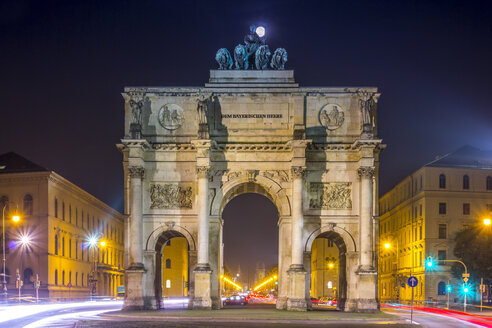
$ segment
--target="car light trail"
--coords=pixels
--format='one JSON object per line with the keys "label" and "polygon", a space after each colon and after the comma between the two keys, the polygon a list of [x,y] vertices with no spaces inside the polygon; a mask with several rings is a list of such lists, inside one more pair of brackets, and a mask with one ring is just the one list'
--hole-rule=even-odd
{"label": "car light trail", "polygon": [[275,276],[270,278],[258,285],[252,290],[256,291],[257,290],[266,284],[272,281],[277,279],[277,276]]}

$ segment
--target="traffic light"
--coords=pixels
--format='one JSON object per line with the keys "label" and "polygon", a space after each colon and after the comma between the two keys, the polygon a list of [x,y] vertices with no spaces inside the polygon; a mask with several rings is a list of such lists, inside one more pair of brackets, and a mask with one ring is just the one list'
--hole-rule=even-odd
{"label": "traffic light", "polygon": [[430,268],[433,266],[433,261],[432,257],[429,256],[427,259],[426,264],[427,267]]}
{"label": "traffic light", "polygon": [[466,295],[469,291],[469,287],[466,285],[464,285],[463,287],[463,291]]}
{"label": "traffic light", "polygon": [[452,286],[450,285],[448,285],[446,289],[447,289],[448,292],[451,292],[452,290]]}

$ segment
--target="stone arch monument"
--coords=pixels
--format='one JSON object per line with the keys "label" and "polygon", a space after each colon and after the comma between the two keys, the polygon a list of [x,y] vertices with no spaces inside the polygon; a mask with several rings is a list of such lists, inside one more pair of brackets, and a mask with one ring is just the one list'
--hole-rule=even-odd
{"label": "stone arch monument", "polygon": [[377,269],[376,248],[378,216],[377,202],[379,155],[384,146],[377,136],[377,102],[379,94],[376,88],[318,87],[301,87],[294,81],[294,71],[281,69],[266,70],[236,70],[226,69],[211,70],[209,82],[202,87],[126,87],[122,95],[125,101],[125,135],[118,147],[123,154],[126,224],[126,284],[125,309],[156,309],[160,303],[156,275],[156,252],[165,239],[180,235],[188,240],[190,276],[190,308],[221,308],[219,277],[222,271],[222,209],[234,196],[247,192],[255,192],[266,196],[276,205],[279,215],[279,293],[277,309],[306,310],[310,307],[309,286],[311,244],[316,237],[333,238],[343,253],[345,297],[343,307],[344,311],[376,311],[380,308],[377,296]]}

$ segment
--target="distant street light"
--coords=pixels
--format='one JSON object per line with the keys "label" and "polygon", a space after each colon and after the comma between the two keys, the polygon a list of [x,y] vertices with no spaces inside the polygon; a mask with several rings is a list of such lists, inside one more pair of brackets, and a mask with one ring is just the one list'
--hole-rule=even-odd
{"label": "distant street light", "polygon": [[491,219],[489,218],[484,218],[483,220],[483,224],[486,226],[490,226],[491,224]]}
{"label": "distant street light", "polygon": [[[5,211],[9,203],[7,200],[4,204],[2,214],[2,233],[3,249],[2,247],[3,253],[3,282],[2,280],[3,286],[3,298],[7,298],[8,294],[7,293],[6,270],[6,256],[5,249],[6,251],[5,238]],[[16,212],[11,219],[15,222],[19,222],[20,221],[20,217],[17,212],[18,208],[18,206],[16,203]]]}

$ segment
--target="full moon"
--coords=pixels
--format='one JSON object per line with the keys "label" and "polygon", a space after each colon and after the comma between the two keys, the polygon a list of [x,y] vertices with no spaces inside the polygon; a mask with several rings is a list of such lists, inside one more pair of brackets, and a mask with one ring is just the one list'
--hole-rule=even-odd
{"label": "full moon", "polygon": [[260,26],[256,28],[256,33],[259,37],[263,37],[265,34],[265,28],[261,26]]}

